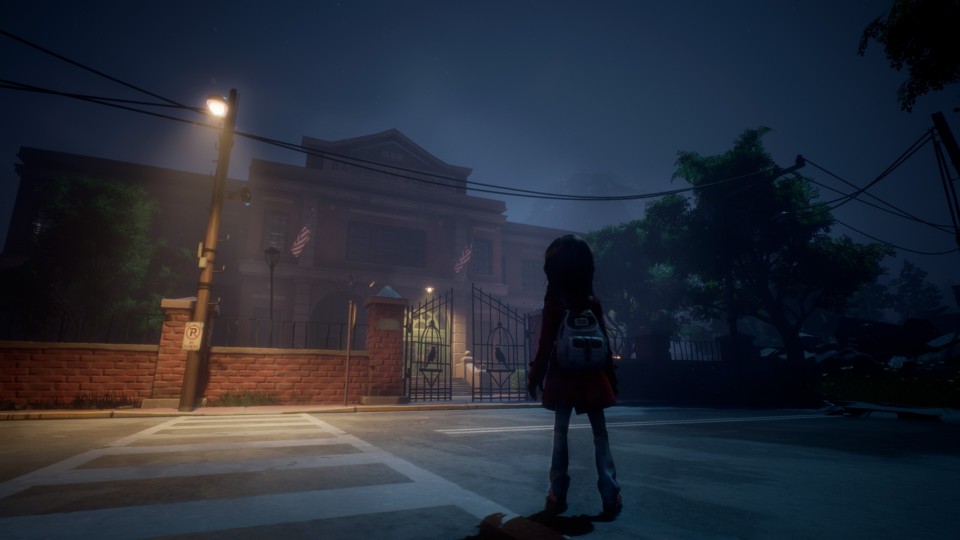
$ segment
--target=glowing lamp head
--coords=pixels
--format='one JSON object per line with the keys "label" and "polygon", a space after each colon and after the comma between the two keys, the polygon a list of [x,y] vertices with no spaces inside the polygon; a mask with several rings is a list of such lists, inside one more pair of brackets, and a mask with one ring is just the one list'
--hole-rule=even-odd
{"label": "glowing lamp head", "polygon": [[211,94],[207,96],[206,104],[209,112],[215,116],[222,118],[226,116],[228,111],[228,104],[225,98],[217,94]]}

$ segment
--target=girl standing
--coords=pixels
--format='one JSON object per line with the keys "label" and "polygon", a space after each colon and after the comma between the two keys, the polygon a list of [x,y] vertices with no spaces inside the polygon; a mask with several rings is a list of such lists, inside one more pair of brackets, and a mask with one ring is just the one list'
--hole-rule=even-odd
{"label": "girl standing", "polygon": [[588,308],[593,312],[606,336],[602,307],[593,294],[594,259],[588,244],[582,239],[573,235],[566,235],[553,241],[545,252],[544,270],[548,283],[544,300],[542,321],[538,352],[529,372],[527,386],[532,399],[537,400],[537,390],[542,389],[542,406],[555,412],[555,419],[551,465],[549,474],[550,484],[545,511],[559,515],[567,510],[566,497],[570,482],[568,471],[568,448],[567,439],[571,414],[575,410],[578,414],[587,413],[594,437],[596,467],[598,476],[597,486],[601,496],[604,516],[612,518],[622,511],[622,501],[605,423],[604,409],[616,404],[617,382],[610,350],[607,346],[605,368],[601,370],[578,372],[562,371],[554,355],[555,341],[566,310],[578,312]]}

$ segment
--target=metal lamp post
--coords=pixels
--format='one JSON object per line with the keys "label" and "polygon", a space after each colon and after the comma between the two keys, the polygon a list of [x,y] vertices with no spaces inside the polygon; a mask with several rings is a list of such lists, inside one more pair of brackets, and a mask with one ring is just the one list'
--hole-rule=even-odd
{"label": "metal lamp post", "polygon": [[188,350],[179,405],[179,411],[188,412],[196,409],[196,403],[201,353],[207,342],[208,330],[202,326],[207,322],[210,294],[214,273],[214,267],[224,194],[224,190],[232,147],[238,106],[238,94],[236,89],[231,89],[226,100],[216,95],[210,95],[207,99],[208,109],[213,115],[224,118],[219,140],[219,153],[214,178],[212,195],[205,240],[201,246],[199,256],[199,265],[201,270],[192,321],[201,325],[200,350]]}
{"label": "metal lamp post", "polygon": [[265,259],[270,271],[270,290],[269,311],[270,315],[269,320],[270,325],[269,336],[269,346],[273,348],[274,342],[274,269],[280,258],[280,251],[273,247],[268,247],[264,252]]}

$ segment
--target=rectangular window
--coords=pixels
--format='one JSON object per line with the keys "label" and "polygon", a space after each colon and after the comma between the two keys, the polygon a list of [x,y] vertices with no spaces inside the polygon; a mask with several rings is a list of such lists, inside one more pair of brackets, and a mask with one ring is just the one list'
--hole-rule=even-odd
{"label": "rectangular window", "polygon": [[283,213],[273,212],[269,212],[265,215],[263,233],[263,250],[272,247],[282,252],[289,248],[287,234],[288,226],[287,215]]}
{"label": "rectangular window", "polygon": [[348,224],[347,240],[347,259],[351,261],[397,266],[415,267],[420,268],[425,267],[426,243],[426,233],[422,230],[391,226],[379,224],[358,222],[352,222]]}
{"label": "rectangular window", "polygon": [[492,274],[493,264],[492,245],[492,241],[488,239],[474,239],[471,264],[472,273],[488,275]]}
{"label": "rectangular window", "polygon": [[545,276],[542,270],[542,261],[526,259],[521,261],[521,284],[523,289],[539,289],[544,287],[545,283]]}

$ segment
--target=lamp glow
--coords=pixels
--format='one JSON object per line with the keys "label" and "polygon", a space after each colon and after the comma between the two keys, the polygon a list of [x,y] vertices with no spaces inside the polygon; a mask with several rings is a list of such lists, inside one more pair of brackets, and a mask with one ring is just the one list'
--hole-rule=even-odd
{"label": "lamp glow", "polygon": [[217,117],[224,118],[228,111],[228,104],[225,98],[217,94],[209,94],[206,101],[206,105],[210,113]]}

